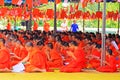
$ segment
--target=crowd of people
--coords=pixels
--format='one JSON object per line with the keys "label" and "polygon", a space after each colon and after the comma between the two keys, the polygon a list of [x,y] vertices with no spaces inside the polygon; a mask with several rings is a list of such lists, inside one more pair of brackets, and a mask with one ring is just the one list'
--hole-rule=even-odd
{"label": "crowd of people", "polygon": [[[80,31],[79,32],[63,31],[65,32],[43,31],[38,30],[32,31],[28,31],[18,30],[20,31],[14,30],[16,31],[8,30],[0,30],[0,71],[12,71],[13,67],[18,64],[22,63],[23,64],[25,68],[24,71],[27,72],[45,72],[54,71],[52,70],[56,68],[58,69],[62,72],[79,72],[84,71],[85,68],[91,69],[91,68],[101,72],[116,72],[120,67],[120,36],[117,34],[110,34],[106,35],[106,59],[104,62],[105,66],[100,66],[101,56],[101,44],[102,42],[101,37],[101,33],[95,32],[97,33],[87,33],[89,32],[84,33]],[[115,44],[116,43],[118,48],[115,47],[113,43],[112,45],[113,40]]]}

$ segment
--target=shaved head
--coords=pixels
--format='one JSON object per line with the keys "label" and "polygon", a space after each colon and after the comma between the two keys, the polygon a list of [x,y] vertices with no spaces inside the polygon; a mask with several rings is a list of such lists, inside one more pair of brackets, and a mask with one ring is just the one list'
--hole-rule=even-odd
{"label": "shaved head", "polygon": [[24,45],[27,47],[33,47],[33,43],[32,42],[28,42]]}
{"label": "shaved head", "polygon": [[1,41],[4,45],[5,43],[5,39],[4,38],[0,38],[0,43]]}

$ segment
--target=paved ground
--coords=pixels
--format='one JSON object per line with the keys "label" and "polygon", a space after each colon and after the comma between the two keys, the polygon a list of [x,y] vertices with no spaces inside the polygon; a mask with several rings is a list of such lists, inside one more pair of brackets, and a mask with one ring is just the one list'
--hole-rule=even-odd
{"label": "paved ground", "polygon": [[0,73],[0,80],[120,80],[120,72],[112,73],[102,73],[92,70],[86,70],[85,72],[73,73],[62,73],[57,70],[54,72],[39,73]]}

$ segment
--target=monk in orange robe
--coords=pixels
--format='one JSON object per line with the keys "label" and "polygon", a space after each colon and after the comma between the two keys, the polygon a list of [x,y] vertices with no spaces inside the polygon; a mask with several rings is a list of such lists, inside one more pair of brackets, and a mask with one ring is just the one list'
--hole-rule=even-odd
{"label": "monk in orange robe", "polygon": [[98,68],[97,67],[97,71],[104,72],[116,72],[117,70],[115,57],[112,55],[112,50],[108,49],[106,55],[106,61],[104,61],[105,65],[106,66],[102,66]]}
{"label": "monk in orange robe", "polygon": [[49,22],[48,24],[45,20],[44,23],[44,27],[43,25],[44,29],[45,33],[46,32],[50,31],[50,27]]}
{"label": "monk in orange robe", "polygon": [[[95,49],[95,47],[93,47],[92,52],[91,56],[90,54],[91,58],[89,61],[90,66],[91,64],[91,68],[95,68],[95,69],[99,67],[100,66],[100,62],[101,52],[101,45],[97,44]],[[94,45],[95,45],[95,44],[94,43]]]}
{"label": "monk in orange robe", "polygon": [[34,21],[33,30],[33,31],[38,30],[38,25],[36,21]]}
{"label": "monk in orange robe", "polygon": [[28,54],[28,52],[25,48],[25,47],[22,46],[22,42],[18,40],[15,42],[16,46],[13,52],[14,53],[11,57],[11,64],[12,66],[18,63],[25,58]]}
{"label": "monk in orange robe", "polygon": [[53,48],[53,44],[52,43],[48,43],[46,47],[45,53],[46,53],[47,58],[47,62],[48,68],[60,68],[63,64],[62,58],[58,52],[54,49]]}
{"label": "monk in orange robe", "polygon": [[8,23],[6,27],[7,27],[7,30],[11,30],[11,25],[8,19]]}
{"label": "monk in orange robe", "polygon": [[41,55],[41,51],[34,47],[33,48],[33,43],[32,42],[28,42],[25,44],[25,48],[26,48],[28,52],[28,56],[21,61],[23,63],[25,63],[25,71],[28,72],[46,72],[46,65],[44,60],[45,60],[42,54]]}
{"label": "monk in orange robe", "polygon": [[70,44],[70,49],[71,47],[73,51],[74,50],[73,52],[69,51],[67,52],[70,57],[71,55],[72,59],[70,63],[69,61],[69,64],[65,66],[61,67],[60,71],[63,72],[79,72],[83,70],[80,70],[86,66],[86,63],[85,54],[83,50],[78,48],[78,44],[74,41],[73,40]]}
{"label": "monk in orange robe", "polygon": [[2,38],[0,38],[0,71],[10,71],[10,54],[8,50],[7,49],[4,44],[5,44],[5,40]]}

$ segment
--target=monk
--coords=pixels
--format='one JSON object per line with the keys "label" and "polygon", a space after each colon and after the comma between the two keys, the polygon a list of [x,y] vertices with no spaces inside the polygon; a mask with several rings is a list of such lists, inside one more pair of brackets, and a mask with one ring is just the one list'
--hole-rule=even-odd
{"label": "monk", "polygon": [[8,29],[6,30],[11,30],[11,25],[8,19],[8,23],[6,27]]}
{"label": "monk", "polygon": [[38,25],[36,21],[34,21],[33,30],[33,31],[38,30]]}
{"label": "monk", "polygon": [[50,31],[50,27],[49,22],[48,24],[45,20],[44,22],[44,31],[46,32]]}
{"label": "monk", "polygon": [[10,54],[8,50],[5,46],[5,40],[2,38],[0,38],[0,71],[10,71]]}
{"label": "monk", "polygon": [[58,52],[53,48],[53,44],[52,43],[48,43],[46,47],[45,53],[46,53],[47,58],[47,62],[48,68],[60,68],[63,64],[62,58]]}
{"label": "monk", "polygon": [[11,57],[11,61],[12,59],[11,64],[12,66],[18,63],[25,58],[28,54],[28,52],[25,48],[24,46],[23,48],[22,42],[19,40],[18,39],[15,43],[16,46],[13,52],[13,55]]}
{"label": "monk", "polygon": [[84,62],[86,61],[84,51],[83,50],[78,48],[78,44],[74,41],[70,42],[70,48],[75,51],[71,52],[73,51],[67,51],[67,53],[70,57],[71,56],[72,59],[70,63],[69,61],[69,64],[65,66],[61,67],[60,71],[63,72],[78,72],[83,71],[81,69],[85,67],[86,63]]}
{"label": "monk", "polygon": [[41,51],[35,48],[34,47],[32,42],[27,42],[25,45],[26,50],[27,48],[28,53],[27,57],[22,60],[21,62],[25,64],[25,71],[28,72],[46,72],[46,69],[45,64],[46,66],[42,53],[41,55]]}
{"label": "monk", "polygon": [[95,69],[99,67],[100,66],[100,62],[101,52],[101,45],[97,44],[96,45],[94,44],[96,47],[93,47],[92,52],[91,56],[90,54],[91,57],[89,61],[89,64],[92,66],[90,67]]}
{"label": "monk", "polygon": [[106,61],[104,61],[105,65],[106,66],[102,66],[98,68],[97,67],[97,71],[104,72],[116,72],[117,70],[115,57],[112,55],[112,50],[110,49],[108,49],[106,53]]}

